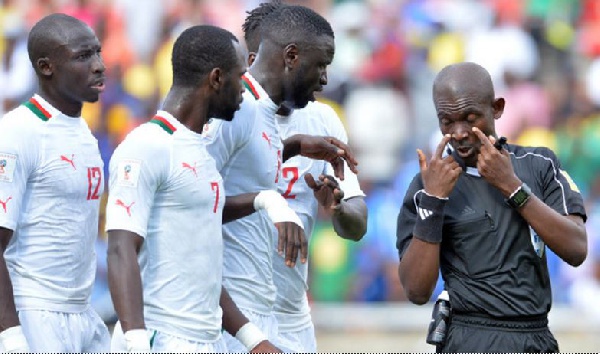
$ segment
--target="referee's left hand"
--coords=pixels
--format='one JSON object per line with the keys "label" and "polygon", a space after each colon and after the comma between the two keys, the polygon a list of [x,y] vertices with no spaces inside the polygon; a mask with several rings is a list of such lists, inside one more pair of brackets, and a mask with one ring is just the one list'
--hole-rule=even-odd
{"label": "referee's left hand", "polygon": [[487,137],[479,128],[473,126],[472,130],[479,139],[481,144],[477,162],[477,168],[481,176],[489,183],[501,191],[505,196],[509,195],[521,185],[521,182],[514,171],[509,153],[505,148],[497,149],[494,145],[496,138],[492,136]]}

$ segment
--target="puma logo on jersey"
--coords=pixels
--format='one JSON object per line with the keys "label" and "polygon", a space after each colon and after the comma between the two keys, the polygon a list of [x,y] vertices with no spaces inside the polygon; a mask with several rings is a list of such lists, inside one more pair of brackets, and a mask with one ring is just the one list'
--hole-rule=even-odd
{"label": "puma logo on jersey", "polygon": [[128,216],[131,216],[131,208],[135,202],[132,202],[129,206],[125,204],[122,200],[118,199],[117,199],[115,204],[124,208],[127,212]]}
{"label": "puma logo on jersey", "polygon": [[269,147],[271,147],[271,142],[270,138],[267,134],[267,133],[263,131],[262,134],[262,138],[266,140],[268,143]]}
{"label": "puma logo on jersey", "polygon": [[74,164],[74,154],[72,154],[70,159],[63,155],[60,156],[62,161],[64,161],[68,163],[72,166],[75,171],[76,169],[76,168]]}
{"label": "puma logo on jersey", "polygon": [[192,171],[196,178],[197,178],[196,164],[195,161],[193,166],[185,162],[182,163],[183,168],[186,168]]}
{"label": "puma logo on jersey", "polygon": [[434,213],[430,210],[419,207],[417,207],[417,210],[419,215],[422,221],[423,220],[424,220],[431,216]]}
{"label": "puma logo on jersey", "polygon": [[0,204],[2,207],[4,211],[5,214],[7,211],[7,204],[12,198],[13,197],[9,197],[4,201],[0,200]]}

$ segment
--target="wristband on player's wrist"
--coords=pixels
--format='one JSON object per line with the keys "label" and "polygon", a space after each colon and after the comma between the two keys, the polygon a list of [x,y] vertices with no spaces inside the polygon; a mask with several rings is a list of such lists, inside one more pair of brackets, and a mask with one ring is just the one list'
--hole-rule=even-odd
{"label": "wristband on player's wrist", "polygon": [[19,352],[30,352],[29,347],[26,339],[22,330],[22,326],[18,325],[6,329],[0,333],[0,343],[2,346],[4,351],[8,353]]}
{"label": "wristband on player's wrist", "polygon": [[264,190],[259,192],[254,199],[253,204],[255,210],[265,210],[268,216],[273,223],[288,222],[292,222],[304,229],[303,223],[295,212],[289,206],[286,200],[277,192],[273,190]]}
{"label": "wristband on player's wrist", "polygon": [[246,322],[237,332],[235,336],[237,340],[238,340],[245,346],[248,351],[250,351],[256,347],[260,343],[268,339],[266,337],[264,334],[257,326],[250,322]]}
{"label": "wristband on player's wrist", "polygon": [[413,236],[423,241],[430,243],[442,243],[442,235],[444,215],[444,208],[449,198],[441,198],[427,194],[423,189],[421,194],[420,192],[416,198],[417,208],[417,218],[413,232]]}
{"label": "wristband on player's wrist", "polygon": [[132,329],[124,333],[127,351],[130,352],[150,352],[151,350],[150,341],[146,329]]}

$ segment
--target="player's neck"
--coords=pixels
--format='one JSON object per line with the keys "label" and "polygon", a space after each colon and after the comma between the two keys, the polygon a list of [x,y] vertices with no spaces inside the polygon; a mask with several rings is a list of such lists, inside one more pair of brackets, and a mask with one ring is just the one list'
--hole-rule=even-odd
{"label": "player's neck", "polygon": [[201,133],[204,125],[208,119],[208,108],[204,100],[199,100],[192,90],[185,88],[172,88],[163,102],[162,109],[167,112],[180,121],[184,126],[197,133]]}
{"label": "player's neck", "polygon": [[281,84],[281,79],[278,75],[276,71],[272,70],[266,70],[262,67],[264,63],[255,62],[248,70],[252,76],[260,85],[263,89],[268,95],[271,100],[277,105],[283,102],[283,98]]}
{"label": "player's neck", "polygon": [[39,90],[35,93],[48,102],[51,105],[62,113],[70,117],[77,118],[81,116],[81,114],[83,103],[81,102],[75,102],[64,99],[59,93],[52,89],[47,87],[40,86]]}

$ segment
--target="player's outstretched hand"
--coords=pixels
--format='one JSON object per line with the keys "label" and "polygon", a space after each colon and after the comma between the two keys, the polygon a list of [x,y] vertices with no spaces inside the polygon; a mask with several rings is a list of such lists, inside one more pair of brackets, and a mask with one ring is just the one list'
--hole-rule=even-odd
{"label": "player's outstretched hand", "polygon": [[333,137],[302,135],[300,139],[300,155],[314,159],[323,160],[327,161],[332,165],[336,177],[344,181],[344,163],[347,163],[351,171],[355,173],[359,173],[357,167],[358,163],[350,147],[341,141]]}
{"label": "player's outstretched hand", "polygon": [[321,174],[317,180],[308,172],[304,177],[306,183],[313,191],[315,197],[321,206],[322,206],[327,210],[335,210],[340,208],[342,199],[344,198],[344,193],[335,178],[331,176]]}
{"label": "player's outstretched hand", "polygon": [[445,135],[438,145],[434,154],[428,163],[425,155],[421,150],[417,150],[422,180],[424,185],[425,192],[430,195],[440,198],[447,198],[452,191],[462,171],[460,166],[451,155],[443,157],[443,152],[447,144],[451,140],[451,135]]}
{"label": "player's outstretched hand", "polygon": [[292,222],[279,222],[281,223],[274,223],[278,231],[278,253],[285,256],[285,264],[290,268],[295,266],[299,253],[300,255],[300,259],[302,263],[306,263],[308,255],[308,243],[303,228],[297,224]]}
{"label": "player's outstretched hand", "polygon": [[254,353],[281,353],[284,351],[282,351],[270,342],[266,340],[261,342],[249,352]]}

